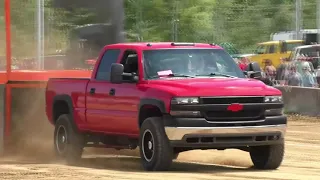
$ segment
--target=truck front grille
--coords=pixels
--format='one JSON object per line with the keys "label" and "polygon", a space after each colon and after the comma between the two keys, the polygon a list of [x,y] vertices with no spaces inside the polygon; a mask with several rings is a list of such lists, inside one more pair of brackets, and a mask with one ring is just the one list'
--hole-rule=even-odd
{"label": "truck front grille", "polygon": [[[224,110],[215,111],[211,110],[202,112],[202,113],[209,123],[210,121],[220,123],[218,122],[223,123],[241,121],[254,121],[264,119],[264,109],[247,110],[245,109],[241,111],[235,112],[229,111],[226,109]],[[200,100],[202,104],[206,104],[225,105],[229,105],[233,103],[246,104],[259,104],[264,103],[264,97],[262,96],[252,96],[250,97],[201,97]]]}
{"label": "truck front grille", "polygon": [[205,118],[209,121],[246,121],[263,119],[264,117],[264,115],[263,110],[245,110],[236,112],[226,111],[208,111],[204,113]]}
{"label": "truck front grille", "polygon": [[238,103],[242,104],[255,103],[263,103],[264,101],[264,97],[259,97],[260,96],[256,97],[206,97],[200,98],[202,104],[227,104]]}

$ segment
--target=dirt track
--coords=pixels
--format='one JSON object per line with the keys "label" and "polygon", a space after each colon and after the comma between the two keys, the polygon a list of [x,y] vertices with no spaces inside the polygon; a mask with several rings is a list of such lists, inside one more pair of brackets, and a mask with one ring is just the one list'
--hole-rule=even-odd
{"label": "dirt track", "polygon": [[[141,168],[138,157],[131,156],[99,155],[92,155],[86,153],[82,162],[78,167],[67,166],[60,162],[53,161],[50,157],[50,152],[37,152],[37,153],[47,154],[47,158],[33,155],[22,158],[5,158],[0,161],[0,179],[33,179],[66,179],[70,180],[75,179],[91,179],[124,179],[128,180],[133,179],[146,179],[150,180],[167,179],[165,180],[181,179],[185,180],[192,179],[222,179],[228,180],[233,179],[259,179],[263,180],[272,179],[290,179],[299,180],[306,179],[310,180],[313,179],[317,180],[320,179],[320,158],[319,154],[320,146],[320,121],[316,123],[298,121],[290,122],[287,137],[285,160],[280,168],[274,171],[259,171],[251,168],[252,164],[247,153],[236,150],[218,151],[194,151],[183,153],[179,156],[178,161],[173,164],[172,171],[161,173],[145,173]],[[199,162],[197,163],[189,163],[191,162]]]}

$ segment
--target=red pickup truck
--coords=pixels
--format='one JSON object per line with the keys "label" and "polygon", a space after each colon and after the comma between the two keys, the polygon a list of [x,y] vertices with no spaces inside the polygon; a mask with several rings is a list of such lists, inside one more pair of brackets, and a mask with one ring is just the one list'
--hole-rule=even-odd
{"label": "red pickup truck", "polygon": [[230,55],[220,47],[214,44],[186,43],[122,43],[104,46],[90,78],[53,78],[48,81],[46,92],[46,112],[49,120],[55,126],[54,137],[54,145],[57,155],[64,158],[68,163],[74,163],[81,158],[83,147],[103,147],[119,149],[134,149],[139,147],[142,165],[145,170],[151,171],[168,170],[172,162],[180,152],[197,149],[211,149],[224,150],[230,148],[234,148],[249,152],[254,165],[257,169],[275,169],[279,167],[283,159],[284,153],[284,138],[286,130],[287,119],[283,112],[283,106],[282,95],[280,91],[258,80],[260,68],[256,63],[251,63],[249,71],[242,72]]}

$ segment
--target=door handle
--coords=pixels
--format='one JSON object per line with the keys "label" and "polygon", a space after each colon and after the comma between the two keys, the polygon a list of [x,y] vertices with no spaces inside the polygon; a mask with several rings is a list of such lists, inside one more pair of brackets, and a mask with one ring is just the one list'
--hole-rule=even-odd
{"label": "door handle", "polygon": [[113,87],[111,90],[110,88],[109,95],[113,96],[114,94],[115,96],[115,89]]}
{"label": "door handle", "polygon": [[95,94],[95,90],[97,90],[95,88],[91,88],[90,90],[90,94]]}

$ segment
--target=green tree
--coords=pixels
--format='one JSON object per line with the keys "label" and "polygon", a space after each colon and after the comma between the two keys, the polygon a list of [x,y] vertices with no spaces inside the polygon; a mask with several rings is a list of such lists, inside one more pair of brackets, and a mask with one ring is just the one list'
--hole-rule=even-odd
{"label": "green tree", "polygon": [[[217,43],[226,42],[232,42],[236,47],[244,52],[250,52],[256,43],[270,40],[270,34],[279,31],[293,30],[295,26],[294,22],[295,4],[295,0],[181,0],[125,0],[125,12],[126,14],[125,25],[126,32],[130,35],[129,41],[171,41],[174,34],[174,21],[177,25],[177,31],[178,41],[205,42],[213,42]],[[57,48],[65,48],[67,44],[69,30],[74,26],[95,23],[106,23],[109,19],[108,1],[102,0],[91,0],[90,2],[85,0],[46,0],[46,7],[45,11],[46,17],[46,52],[50,52]],[[12,12],[12,40],[13,54],[17,56],[35,55],[36,42],[35,38],[36,32],[36,0],[11,0]],[[316,0],[303,1],[303,28],[316,28]],[[4,23],[3,12],[0,11],[0,28],[4,29]],[[4,31],[0,31],[0,36],[4,38]],[[2,3],[0,7],[4,7]]]}

